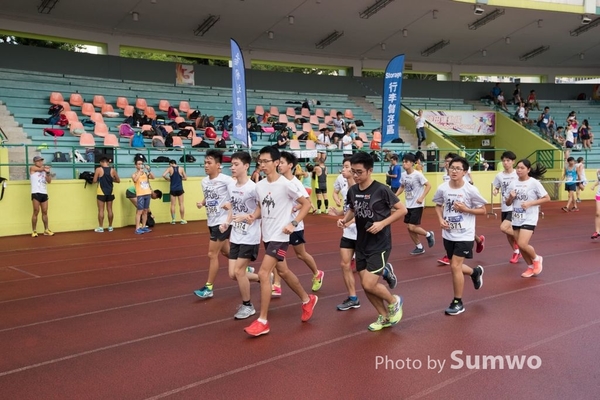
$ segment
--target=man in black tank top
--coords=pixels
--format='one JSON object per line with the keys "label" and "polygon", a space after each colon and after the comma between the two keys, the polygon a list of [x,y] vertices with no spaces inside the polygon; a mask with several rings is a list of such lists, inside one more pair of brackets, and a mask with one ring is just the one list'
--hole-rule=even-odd
{"label": "man in black tank top", "polygon": [[115,169],[109,165],[110,159],[106,156],[102,156],[99,161],[100,166],[96,168],[93,180],[94,183],[98,183],[97,194],[98,220],[99,224],[95,231],[99,233],[104,232],[103,226],[104,218],[104,212],[105,208],[108,215],[108,231],[113,232],[113,215],[112,204],[115,197],[113,193],[113,183],[120,183],[120,179]]}

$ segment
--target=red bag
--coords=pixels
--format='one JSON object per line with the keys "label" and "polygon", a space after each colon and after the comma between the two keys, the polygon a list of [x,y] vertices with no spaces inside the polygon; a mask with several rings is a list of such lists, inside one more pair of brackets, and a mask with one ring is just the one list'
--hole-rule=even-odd
{"label": "red bag", "polygon": [[64,136],[65,132],[63,130],[50,128],[44,128],[43,130],[43,134],[46,135],[54,136],[55,137],[59,137]]}
{"label": "red bag", "polygon": [[216,139],[217,135],[214,129],[213,129],[209,127],[205,129],[205,135],[204,133],[205,138],[212,139]]}
{"label": "red bag", "polygon": [[375,150],[381,150],[381,146],[379,142],[375,141],[371,141],[370,144],[370,149]]}

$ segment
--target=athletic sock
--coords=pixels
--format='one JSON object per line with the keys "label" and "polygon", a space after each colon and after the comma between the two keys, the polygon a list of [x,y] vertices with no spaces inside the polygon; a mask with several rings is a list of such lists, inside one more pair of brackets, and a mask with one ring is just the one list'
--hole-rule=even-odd
{"label": "athletic sock", "polygon": [[540,259],[539,255],[538,254],[535,258],[535,259],[532,260],[534,261],[539,261]]}
{"label": "athletic sock", "polygon": [[358,297],[356,296],[349,296],[349,299],[353,301],[357,301],[358,299]]}
{"label": "athletic sock", "polygon": [[420,243],[415,246],[419,249],[423,249],[423,245]]}
{"label": "athletic sock", "polygon": [[431,236],[431,233],[428,231],[425,236],[426,238],[427,236],[427,238]]}
{"label": "athletic sock", "polygon": [[213,290],[213,285],[214,284],[210,283],[207,282],[205,286],[210,290]]}
{"label": "athletic sock", "polygon": [[321,208],[322,202],[321,200],[317,200],[317,210],[320,210]]}
{"label": "athletic sock", "polygon": [[325,199],[324,201],[325,209],[328,210],[329,208],[328,203],[329,205],[329,203],[328,199]]}
{"label": "athletic sock", "polygon": [[262,324],[266,324],[267,322],[267,320],[265,319],[258,318],[258,321],[262,323]]}
{"label": "athletic sock", "polygon": [[517,254],[521,253],[519,252],[521,251],[517,248],[518,249],[514,249],[514,253]]}
{"label": "athletic sock", "polygon": [[252,304],[250,300],[248,301],[243,301],[243,305],[246,306],[252,306]]}
{"label": "athletic sock", "polygon": [[462,303],[462,300],[463,299],[459,298],[454,297],[454,301],[459,302],[457,303]]}

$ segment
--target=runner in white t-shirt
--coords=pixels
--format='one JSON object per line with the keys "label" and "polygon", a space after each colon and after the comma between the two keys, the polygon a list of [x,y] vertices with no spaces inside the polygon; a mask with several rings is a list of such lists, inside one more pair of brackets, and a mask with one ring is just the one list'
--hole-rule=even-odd
{"label": "runner in white t-shirt", "polygon": [[33,210],[32,219],[32,237],[38,237],[37,228],[37,221],[40,210],[41,210],[45,236],[52,236],[55,234],[48,228],[48,199],[47,184],[51,183],[52,177],[50,170],[50,166],[44,165],[44,159],[40,156],[35,156],[33,159],[34,165],[30,166],[31,197]]}
{"label": "runner in white t-shirt", "polygon": [[230,226],[225,232],[220,232],[220,225],[226,222],[228,213],[223,207],[229,200],[228,186],[233,182],[232,178],[220,172],[223,152],[211,149],[206,152],[204,165],[206,176],[201,182],[204,198],[202,201],[197,203],[198,208],[206,207],[207,223],[210,234],[210,238],[208,250],[209,266],[207,282],[202,288],[194,291],[195,295],[201,298],[208,298],[213,297],[213,284],[219,268],[219,254],[229,257],[229,239],[231,228]]}
{"label": "runner in white t-shirt", "polygon": [[454,298],[450,305],[444,312],[448,315],[457,315],[465,311],[462,300],[464,285],[464,275],[471,276],[475,289],[480,289],[484,283],[482,278],[484,271],[480,265],[472,268],[464,264],[464,260],[472,258],[473,239],[475,234],[476,216],[486,214],[485,206],[487,202],[481,195],[475,186],[466,183],[463,179],[469,167],[467,160],[461,157],[456,157],[450,163],[448,169],[450,180],[439,187],[434,196],[433,201],[436,205],[436,213],[443,231],[442,235],[447,255],[451,263],[453,282]]}
{"label": "runner in white t-shirt", "polygon": [[509,194],[506,200],[507,205],[513,205],[512,222],[512,227],[514,232],[514,236],[520,249],[522,255],[527,264],[528,268],[521,276],[527,278],[538,275],[542,272],[543,266],[543,258],[536,254],[535,250],[529,243],[538,221],[539,215],[539,206],[543,203],[551,200],[547,192],[538,180],[545,173],[546,168],[539,163],[533,169],[529,160],[525,159],[518,162],[516,169],[518,180],[512,182],[508,189]]}
{"label": "runner in white t-shirt", "polygon": [[501,208],[501,224],[500,229],[507,237],[509,244],[513,250],[513,255],[509,262],[515,265],[521,257],[519,248],[514,238],[514,233],[512,229],[512,216],[513,206],[506,204],[506,199],[508,195],[508,188],[512,182],[518,179],[516,172],[514,169],[514,163],[516,159],[516,155],[511,151],[506,151],[502,154],[501,158],[504,171],[497,174],[493,182],[493,196],[500,194]]}
{"label": "runner in white t-shirt", "polygon": [[[300,221],[294,231],[290,236],[289,243],[293,248],[297,258],[305,263],[309,268],[313,274],[312,281],[312,291],[317,292],[321,287],[323,282],[324,272],[318,269],[315,261],[311,254],[306,251],[305,246],[306,241],[304,235],[304,222]],[[299,159],[293,154],[285,151],[280,153],[279,173],[290,181],[304,197],[310,202],[310,197],[303,185],[293,174]],[[291,219],[297,218],[301,206],[298,204],[292,208]]]}
{"label": "runner in white t-shirt", "polygon": [[329,131],[329,127],[325,127],[320,129],[320,133],[317,137],[316,146],[317,153],[316,162],[325,161],[327,156],[327,149],[331,143]]}
{"label": "runner in white t-shirt", "polygon": [[[455,153],[448,153],[445,157],[445,161],[444,166],[445,174],[442,178],[444,182],[448,182],[450,180],[450,176],[448,172],[449,165],[453,158],[460,156]],[[484,250],[485,246],[485,235],[478,235],[475,233],[474,237],[476,248],[476,253],[480,253]],[[470,184],[473,184],[471,173],[471,168],[469,167],[466,173],[463,177],[464,181]],[[446,265],[450,265],[450,261],[447,255],[444,255],[443,257],[437,260],[438,263]]]}
{"label": "runner in white t-shirt", "polygon": [[[259,202],[259,206],[253,215],[249,217],[249,222],[261,217],[261,224],[265,253],[258,273],[260,282],[261,296],[260,317],[243,330],[251,336],[259,336],[269,333],[270,329],[267,318],[272,289],[270,281],[271,274],[276,267],[280,276],[302,301],[302,322],[309,321],[319,297],[312,294],[308,295],[301,285],[295,274],[283,263],[277,263],[284,260],[286,255],[289,244],[290,235],[307,214],[310,208],[310,202],[298,188],[286,178],[280,175],[277,170],[280,163],[280,150],[270,146],[260,149],[258,159],[261,169],[266,175],[266,179],[261,180],[256,186]],[[297,202],[301,205],[298,215],[292,220],[290,212]]]}
{"label": "runner in white t-shirt", "polygon": [[425,250],[419,239],[419,235],[425,236],[430,249],[435,243],[434,231],[425,231],[420,225],[424,207],[424,200],[431,188],[430,184],[421,172],[414,169],[416,158],[413,154],[408,153],[403,156],[403,167],[406,173],[402,175],[400,182],[400,187],[396,193],[397,197],[404,192],[405,198],[405,204],[408,212],[404,218],[410,236],[416,248],[410,252],[410,255],[417,255],[424,254]]}
{"label": "runner in white t-shirt", "polygon": [[[352,268],[353,258],[355,252],[357,235],[357,229],[353,218],[352,220],[342,226],[343,232],[340,242],[340,254],[343,277],[348,293],[348,298],[344,300],[341,304],[337,305],[338,310],[343,311],[360,307],[360,302],[357,296]],[[338,194],[341,195],[342,202],[336,201],[337,206],[343,205],[343,209],[330,208],[330,215],[334,215],[340,217],[345,215],[349,208],[346,200],[349,187],[355,184],[351,170],[351,163],[349,157],[343,161],[343,167],[341,173],[336,180],[334,184],[334,199],[339,199]]]}
{"label": "runner in white t-shirt", "polygon": [[255,261],[258,255],[261,238],[260,222],[255,221],[251,224],[247,222],[248,216],[254,213],[259,204],[255,189],[256,185],[248,176],[248,171],[251,161],[251,155],[246,152],[236,152],[231,157],[231,175],[236,180],[228,185],[229,200],[227,221],[221,225],[220,230],[225,233],[231,225],[229,260],[229,274],[230,278],[237,281],[242,299],[242,303],[234,316],[235,319],[245,319],[255,314],[255,309],[251,301],[250,290],[250,282],[258,282],[258,274],[248,272],[248,266],[251,261]]}

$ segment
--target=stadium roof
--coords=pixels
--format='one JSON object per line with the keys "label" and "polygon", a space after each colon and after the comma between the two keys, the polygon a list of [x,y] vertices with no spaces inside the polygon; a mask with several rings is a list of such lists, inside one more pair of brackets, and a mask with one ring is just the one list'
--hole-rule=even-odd
{"label": "stadium roof", "polygon": [[[474,4],[444,0],[395,0],[369,18],[361,18],[359,14],[374,4],[377,0],[280,0],[228,0],[208,1],[186,0],[104,0],[100,1],[60,0],[49,14],[38,13],[38,7],[47,0],[2,1],[2,17],[60,27],[67,27],[122,36],[121,43],[127,45],[127,36],[165,41],[165,47],[174,42],[203,47],[229,48],[229,37],[235,38],[245,50],[338,58],[385,60],[396,54],[404,53],[408,62],[488,66],[563,67],[600,67],[600,28],[596,27],[576,37],[569,32],[583,26],[580,14],[514,8],[500,8],[504,13],[478,29],[469,29],[469,25],[493,11],[497,8],[482,4],[485,11],[482,15],[474,15]],[[193,33],[209,15],[221,17],[202,37]],[[345,34],[324,49],[317,49],[316,44],[336,30]],[[450,42],[447,46],[428,56],[422,55],[422,51],[443,40]],[[548,51],[522,62],[520,57],[542,46],[549,46]],[[137,21],[133,21],[133,12],[138,13]],[[293,25],[288,17],[293,15]],[[598,16],[590,15],[592,21]],[[270,40],[268,31],[273,32]]]}

